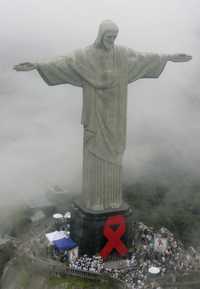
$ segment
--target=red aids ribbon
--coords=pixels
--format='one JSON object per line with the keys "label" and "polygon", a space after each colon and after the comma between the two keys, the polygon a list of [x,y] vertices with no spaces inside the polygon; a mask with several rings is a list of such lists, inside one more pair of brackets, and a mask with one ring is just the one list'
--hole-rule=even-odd
{"label": "red aids ribbon", "polygon": [[[114,248],[115,249],[116,249],[120,255],[124,255],[128,253],[128,249],[121,240],[121,237],[124,235],[126,227],[125,224],[125,220],[124,216],[120,215],[114,215],[116,216],[112,216],[107,219],[104,225],[104,236],[109,240],[101,251],[100,254],[104,259],[108,257]],[[111,226],[115,225],[119,225],[119,227],[115,230],[114,231],[112,227]]]}

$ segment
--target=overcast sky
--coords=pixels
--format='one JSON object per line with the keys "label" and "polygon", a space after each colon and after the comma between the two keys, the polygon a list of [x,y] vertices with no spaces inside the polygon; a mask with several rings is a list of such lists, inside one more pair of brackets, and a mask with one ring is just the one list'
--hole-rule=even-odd
{"label": "overcast sky", "polygon": [[196,175],[200,174],[200,112],[199,76],[200,72],[200,17],[199,0],[100,0],[58,0],[16,0],[12,1],[0,0],[0,37],[1,41],[0,50],[0,183],[1,206],[10,201],[25,200],[31,196],[39,194],[56,185],[64,186],[68,191],[80,191],[81,177],[82,145],[82,129],[80,123],[82,100],[81,89],[67,85],[48,87],[40,78],[37,72],[19,73],[12,70],[13,65],[24,61],[37,62],[53,58],[60,55],[64,55],[75,49],[84,47],[94,42],[100,22],[105,19],[110,19],[116,22],[120,30],[116,43],[127,46],[139,51],[149,51],[161,53],[187,53],[193,55],[193,60],[188,63],[177,64],[168,63],[160,78],[155,80],[139,80],[129,86],[128,115],[128,139],[127,148],[124,160],[124,180],[133,180],[144,176],[148,176],[168,178],[174,172],[186,172]]}

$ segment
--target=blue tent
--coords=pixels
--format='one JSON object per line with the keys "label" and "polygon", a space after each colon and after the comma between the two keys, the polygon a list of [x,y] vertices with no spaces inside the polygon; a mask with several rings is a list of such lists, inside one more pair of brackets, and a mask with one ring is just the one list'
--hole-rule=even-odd
{"label": "blue tent", "polygon": [[78,246],[77,245],[71,238],[64,238],[57,240],[53,241],[53,243],[55,247],[58,251],[63,251],[72,249]]}

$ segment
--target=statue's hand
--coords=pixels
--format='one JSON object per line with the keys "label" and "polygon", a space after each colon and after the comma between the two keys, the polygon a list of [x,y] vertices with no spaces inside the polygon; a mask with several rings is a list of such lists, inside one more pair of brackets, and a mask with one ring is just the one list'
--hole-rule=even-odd
{"label": "statue's hand", "polygon": [[191,55],[183,54],[175,54],[173,55],[169,55],[168,57],[169,61],[176,62],[186,62],[191,60],[192,58],[192,56]]}
{"label": "statue's hand", "polygon": [[17,71],[30,71],[36,69],[37,65],[32,63],[26,62],[24,63],[22,63],[14,66],[13,69]]}

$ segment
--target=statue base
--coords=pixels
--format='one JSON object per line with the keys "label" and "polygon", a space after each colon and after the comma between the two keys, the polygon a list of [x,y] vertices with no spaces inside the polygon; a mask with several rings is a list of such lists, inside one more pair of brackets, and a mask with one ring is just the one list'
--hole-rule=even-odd
{"label": "statue base", "polygon": [[[87,254],[88,256],[97,255],[101,255],[102,250],[109,241],[109,238],[106,237],[104,233],[105,224],[108,219],[113,217],[118,216],[122,217],[125,221],[124,231],[120,237],[118,236],[118,241],[124,244],[127,249],[128,249],[126,255],[128,254],[128,250],[132,247],[132,226],[133,228],[132,219],[132,211],[129,206],[125,202],[120,208],[112,209],[108,209],[100,211],[92,210],[88,209],[81,205],[80,201],[74,201],[72,205],[71,216],[71,236],[74,241],[76,241],[79,247],[79,255]],[[109,259],[114,259],[126,254],[120,254],[120,252],[114,248],[109,254]],[[116,224],[111,227],[113,234],[114,239],[116,230],[120,227]]]}

